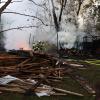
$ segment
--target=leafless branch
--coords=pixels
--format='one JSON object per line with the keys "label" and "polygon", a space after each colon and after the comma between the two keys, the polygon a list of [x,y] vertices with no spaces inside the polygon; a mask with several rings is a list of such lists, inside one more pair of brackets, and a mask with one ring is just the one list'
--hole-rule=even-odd
{"label": "leafless branch", "polygon": [[19,15],[31,17],[39,20],[43,25],[48,26],[50,26],[46,24],[42,21],[43,20],[35,16],[26,14],[15,12],[4,12],[2,13],[7,13],[18,14]]}
{"label": "leafless branch", "polygon": [[[18,2],[23,2],[21,1],[11,1],[11,3]],[[5,3],[7,2],[4,1],[0,2],[1,5],[1,3]]]}
{"label": "leafless branch", "polygon": [[62,0],[61,4],[61,8],[59,18],[59,24],[61,21],[62,15],[65,5],[66,7],[67,0]]}
{"label": "leafless branch", "polygon": [[36,5],[40,7],[44,6],[42,4],[38,4],[32,0],[28,0],[30,1]]}
{"label": "leafless branch", "polygon": [[65,0],[64,3],[64,8],[66,6],[67,2],[67,0]]}
{"label": "leafless branch", "polygon": [[77,17],[79,15],[82,4],[84,0],[78,0],[78,6]]}
{"label": "leafless branch", "polygon": [[20,30],[26,28],[31,28],[35,27],[38,28],[40,26],[21,26],[23,27],[18,27],[6,29],[1,31],[0,32],[1,33],[13,30]]}
{"label": "leafless branch", "polygon": [[44,4],[38,4],[32,0],[28,0],[30,1],[35,5],[47,10],[48,8],[45,6],[44,8]]}
{"label": "leafless branch", "polygon": [[11,2],[13,0],[8,0],[0,9],[0,16],[1,14]]}

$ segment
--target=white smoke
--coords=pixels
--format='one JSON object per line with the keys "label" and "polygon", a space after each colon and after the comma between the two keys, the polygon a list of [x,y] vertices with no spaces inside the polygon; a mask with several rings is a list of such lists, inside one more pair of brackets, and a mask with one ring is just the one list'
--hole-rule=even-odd
{"label": "white smoke", "polygon": [[[39,26],[41,27],[37,29],[35,28],[31,29],[15,30],[10,31],[6,32],[6,46],[5,44],[6,49],[17,49],[21,48],[28,49],[30,48],[29,44],[29,40],[30,32],[34,37],[35,41],[48,41],[54,44],[57,44],[57,35],[58,33],[58,40],[59,42],[63,42],[67,43],[66,47],[69,48],[73,47],[74,43],[76,40],[77,36],[84,36],[85,32],[84,34],[81,29],[82,29],[83,25],[82,21],[82,17],[79,17],[79,26],[80,26],[78,30],[77,31],[76,25],[72,22],[68,22],[69,17],[70,18],[74,19],[73,16],[69,15],[64,15],[62,16],[61,29],[62,30],[57,33],[55,31],[55,28],[51,26]],[[2,18],[4,21],[4,29],[8,29],[13,27],[26,26],[34,24],[34,25],[36,24],[37,25],[36,21],[35,21],[31,18],[17,15],[13,14],[4,14],[3,13]],[[32,15],[36,15],[36,14],[37,12],[37,6],[27,0],[23,0],[23,2],[17,3],[13,3],[8,6],[6,10],[7,11],[13,11],[27,14]],[[47,13],[40,8],[38,8],[38,13],[37,15],[40,15],[37,17],[39,17],[46,23],[50,22],[52,25],[53,21],[52,16],[51,16]],[[57,15],[59,15],[59,10],[56,11]],[[51,5],[49,5],[50,9],[49,9],[51,12]],[[34,2],[39,2],[40,0],[36,1]],[[57,3],[58,8],[61,8],[58,5]],[[47,18],[49,19],[46,19]]]}
{"label": "white smoke", "polygon": [[[79,41],[81,41],[83,36],[86,34],[83,31],[83,20],[82,16],[78,16],[80,17],[78,19],[76,15],[76,18],[74,14],[76,14],[72,11],[69,12],[71,12],[70,14],[66,14],[67,11],[65,11],[69,9],[66,8],[63,13],[60,27],[60,31],[58,33],[55,31],[55,27],[54,26],[50,26],[52,27],[50,28],[43,26],[41,27],[37,30],[36,31],[34,37],[36,41],[48,41],[56,45],[57,43],[57,33],[58,35],[58,42],[61,43],[66,43],[66,48],[71,48],[73,47],[75,42],[78,36],[79,37],[80,37]],[[53,17],[52,16],[47,16],[50,14],[47,14],[47,11],[42,11],[44,10],[43,9],[39,9],[38,11],[40,18],[43,18],[41,19],[45,21],[43,22],[47,21],[45,22],[50,22],[51,25],[54,25]],[[54,2],[56,11],[57,18],[59,16],[60,8],[59,2],[58,4],[55,0]],[[47,4],[49,8],[49,10],[52,11],[52,6],[52,5]],[[77,20],[78,28],[77,27],[75,23],[76,19]],[[45,17],[42,17],[44,13]],[[51,15],[52,15],[52,12],[51,11]],[[46,14],[45,16],[45,12],[46,12]],[[67,7],[69,4],[66,6]]]}
{"label": "white smoke", "polygon": [[[30,34],[34,34],[34,32],[35,28],[29,28],[27,29],[12,30],[10,31],[4,32],[5,34],[6,39],[5,42],[5,48],[8,49],[17,49],[22,48],[26,49],[30,48],[29,43],[29,38]],[[35,23],[34,20],[32,20],[34,19],[29,17],[17,15],[15,14],[3,13],[1,17],[2,17],[3,23],[3,30],[10,29],[10,28],[14,28],[26,26],[31,26],[33,25],[34,27]],[[6,9],[5,12],[16,12],[26,14],[33,15],[33,16],[35,15],[36,7],[37,6],[33,6],[33,5],[30,1],[26,0],[18,0],[23,2],[14,2],[9,5]],[[6,0],[0,0],[3,1],[8,1]],[[15,1],[17,0],[12,0]],[[33,24],[34,22],[34,26]]]}

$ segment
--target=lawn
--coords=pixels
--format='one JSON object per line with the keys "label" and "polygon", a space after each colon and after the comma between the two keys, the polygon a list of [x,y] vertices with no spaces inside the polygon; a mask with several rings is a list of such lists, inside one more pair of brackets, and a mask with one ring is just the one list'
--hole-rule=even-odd
{"label": "lawn", "polygon": [[100,60],[92,59],[88,60],[86,62],[93,65],[100,66]]}

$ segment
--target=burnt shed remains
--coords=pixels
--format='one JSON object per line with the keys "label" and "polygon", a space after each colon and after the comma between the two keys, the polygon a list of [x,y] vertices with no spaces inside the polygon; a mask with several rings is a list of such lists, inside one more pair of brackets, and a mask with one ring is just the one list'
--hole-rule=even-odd
{"label": "burnt shed remains", "polygon": [[82,42],[83,46],[83,50],[86,51],[87,51],[94,55],[100,55],[100,36],[85,36],[83,39],[83,44]]}

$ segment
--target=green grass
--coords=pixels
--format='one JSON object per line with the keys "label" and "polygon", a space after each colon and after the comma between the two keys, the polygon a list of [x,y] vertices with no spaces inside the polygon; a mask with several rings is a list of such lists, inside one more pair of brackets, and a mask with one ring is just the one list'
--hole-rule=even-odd
{"label": "green grass", "polygon": [[93,65],[100,66],[100,60],[96,60],[94,59],[92,60],[93,59],[85,61],[86,62]]}
{"label": "green grass", "polygon": [[83,70],[76,70],[76,73],[79,74],[89,80],[91,84],[92,83],[94,85],[98,83],[99,81],[100,83],[100,67],[99,63],[100,65],[100,60],[90,59],[86,61],[80,61],[83,63],[87,64],[87,69]]}

